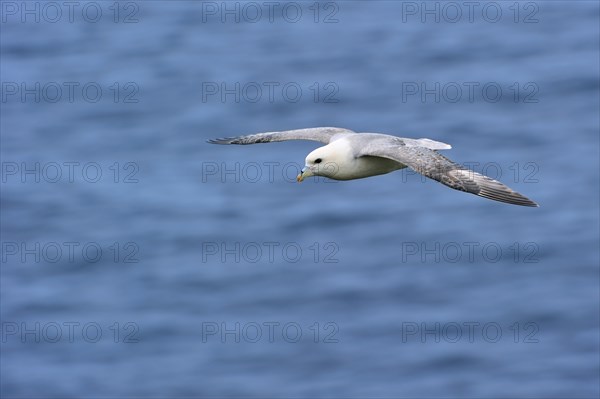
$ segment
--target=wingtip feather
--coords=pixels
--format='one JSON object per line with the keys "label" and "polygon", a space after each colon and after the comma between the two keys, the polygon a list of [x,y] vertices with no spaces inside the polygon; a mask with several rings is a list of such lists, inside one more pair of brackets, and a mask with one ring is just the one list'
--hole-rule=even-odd
{"label": "wingtip feather", "polygon": [[224,145],[228,144],[232,144],[232,142],[234,138],[230,137],[226,137],[228,138],[220,138],[210,139],[206,140],[207,143],[214,144]]}

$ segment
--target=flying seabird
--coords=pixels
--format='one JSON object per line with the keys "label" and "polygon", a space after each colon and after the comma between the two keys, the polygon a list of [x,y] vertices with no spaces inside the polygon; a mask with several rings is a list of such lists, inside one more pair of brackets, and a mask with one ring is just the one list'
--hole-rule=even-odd
{"label": "flying seabird", "polygon": [[327,144],[309,153],[305,160],[305,166],[297,177],[298,183],[311,176],[322,176],[336,180],[351,180],[384,174],[408,167],[421,174],[453,189],[473,194],[493,200],[521,206],[538,207],[538,204],[496,180],[468,169],[439,154],[438,150],[447,150],[453,148],[448,144],[424,138],[416,139],[405,138],[377,133],[357,133],[348,129],[332,127],[319,127],[284,131],[270,132],[234,137],[207,140],[213,144],[230,144],[243,145],[294,140],[309,140]]}

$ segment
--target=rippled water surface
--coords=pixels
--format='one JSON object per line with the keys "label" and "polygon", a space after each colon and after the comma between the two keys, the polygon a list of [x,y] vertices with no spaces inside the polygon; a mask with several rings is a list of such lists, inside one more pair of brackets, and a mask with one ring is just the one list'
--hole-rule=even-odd
{"label": "rippled water surface", "polygon": [[[23,2],[2,2],[1,47],[2,112],[0,117],[2,170],[1,201],[2,262],[0,271],[2,335],[1,392],[3,397],[243,396],[264,397],[598,397],[599,393],[599,71],[599,7],[595,1],[481,3],[470,18],[464,3],[454,3],[461,15],[437,2],[346,1],[334,3],[281,3],[270,18],[266,3],[154,1],[113,4],[109,2],[78,3],[71,23],[67,7],[60,16],[38,3],[40,21],[22,12]],[[329,182],[319,179],[297,184],[293,178],[316,143],[295,142],[229,147],[207,145],[208,138],[314,126],[333,126],[448,142],[454,148],[444,154],[505,182],[542,205],[538,209],[510,206],[454,191],[405,171],[357,181]]]}

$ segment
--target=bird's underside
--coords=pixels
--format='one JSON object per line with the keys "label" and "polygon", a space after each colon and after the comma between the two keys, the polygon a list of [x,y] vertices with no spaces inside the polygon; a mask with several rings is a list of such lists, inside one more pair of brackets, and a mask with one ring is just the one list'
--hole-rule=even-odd
{"label": "bird's underside", "polygon": [[[428,139],[410,139],[382,134],[370,133],[357,133],[347,129],[327,127],[263,133],[236,137],[208,140],[214,144],[235,144],[242,145],[292,140],[309,140],[329,144],[333,143],[338,140],[345,140],[344,147],[348,147],[355,160],[381,158],[381,163],[386,165],[391,171],[407,167],[429,178],[437,181],[453,189],[473,194],[496,201],[522,206],[537,207],[538,204],[496,180],[470,170],[454,162],[438,153],[439,150],[451,149],[450,145]],[[360,178],[389,172],[380,171],[376,173],[359,175],[353,178]],[[389,166],[389,161],[397,162],[397,167]],[[351,177],[340,179],[344,180],[353,179]],[[339,143],[335,143],[332,147],[337,147]],[[334,179],[337,177],[324,175]]]}

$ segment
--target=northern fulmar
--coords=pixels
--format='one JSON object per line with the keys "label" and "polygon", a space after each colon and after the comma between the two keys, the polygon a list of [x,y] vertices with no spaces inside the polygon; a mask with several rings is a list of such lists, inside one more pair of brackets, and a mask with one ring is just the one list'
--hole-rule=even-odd
{"label": "northern fulmar", "polygon": [[385,174],[407,167],[429,178],[437,181],[453,189],[473,194],[493,200],[521,206],[538,207],[538,204],[496,180],[468,169],[439,154],[438,150],[447,150],[453,148],[448,144],[424,138],[418,139],[405,138],[377,133],[358,133],[348,129],[332,127],[320,127],[283,131],[269,132],[233,137],[208,140],[209,143],[243,145],[294,140],[308,140],[327,144],[309,153],[305,160],[305,166],[297,177],[298,183],[311,176],[321,176],[336,180],[350,180]]}

